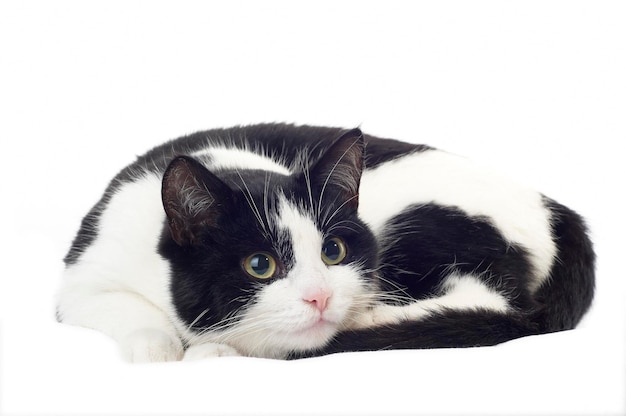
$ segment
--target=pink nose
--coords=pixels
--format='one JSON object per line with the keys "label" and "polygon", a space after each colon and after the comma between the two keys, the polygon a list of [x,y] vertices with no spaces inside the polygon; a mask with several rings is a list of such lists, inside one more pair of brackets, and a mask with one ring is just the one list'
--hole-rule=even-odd
{"label": "pink nose", "polygon": [[321,312],[322,312],[327,308],[328,302],[331,296],[330,292],[323,290],[318,290],[304,296],[303,299],[306,303],[308,303],[315,307]]}

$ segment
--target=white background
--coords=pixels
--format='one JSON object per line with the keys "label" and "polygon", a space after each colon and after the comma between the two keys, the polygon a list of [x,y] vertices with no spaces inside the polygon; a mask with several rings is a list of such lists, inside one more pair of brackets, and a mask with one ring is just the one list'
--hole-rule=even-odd
{"label": "white background", "polygon": [[[0,1],[0,241],[1,246],[0,412],[10,415],[175,414],[510,414],[617,415],[626,412],[624,231],[624,168],[623,143],[626,138],[626,10],[625,2],[586,1],[452,2],[290,1],[169,2],[149,1]],[[121,362],[114,343],[97,332],[55,324],[53,299],[65,253],[82,218],[117,171],[153,145],[196,130],[266,121],[280,121],[351,127],[359,125],[369,133],[435,146],[476,159],[544,192],[587,216],[599,254],[597,294],[593,309],[576,331],[523,339],[492,348],[347,354],[294,362],[233,358],[196,363],[132,366]]]}

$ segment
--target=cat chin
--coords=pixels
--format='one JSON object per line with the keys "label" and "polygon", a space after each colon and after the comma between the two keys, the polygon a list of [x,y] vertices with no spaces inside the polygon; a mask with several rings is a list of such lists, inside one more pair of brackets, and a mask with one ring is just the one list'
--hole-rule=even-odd
{"label": "cat chin", "polygon": [[234,336],[234,332],[217,332],[207,333],[202,335],[187,333],[186,339],[189,345],[193,346],[210,345],[226,345],[235,350],[240,354],[246,356],[283,359],[293,352],[305,352],[320,349],[327,345],[340,330],[340,325],[328,320],[320,319],[304,326],[300,325],[293,329],[272,329],[268,328],[264,331],[260,331],[252,335],[248,333],[243,336]]}
{"label": "cat chin", "polygon": [[328,344],[328,342],[338,333],[338,325],[328,321],[320,321],[307,328],[299,330],[286,334],[289,339],[287,339],[284,345],[290,345],[293,351],[306,351],[320,348]]}
{"label": "cat chin", "polygon": [[333,337],[338,333],[339,327],[337,324],[328,321],[322,320],[308,327],[291,331],[276,331],[268,336],[264,345],[257,344],[239,345],[239,350],[248,355],[255,356],[261,356],[269,358],[283,358],[293,352],[304,352],[318,349],[323,347],[328,344]]}

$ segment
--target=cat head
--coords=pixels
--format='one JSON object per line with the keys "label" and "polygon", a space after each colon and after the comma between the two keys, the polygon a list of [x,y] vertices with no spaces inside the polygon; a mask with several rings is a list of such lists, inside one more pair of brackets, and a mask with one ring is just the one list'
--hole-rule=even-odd
{"label": "cat head", "polygon": [[320,348],[327,344],[354,314],[369,304],[370,296],[377,284],[374,273],[378,261],[376,242],[370,230],[358,217],[358,197],[364,157],[364,142],[360,130],[352,130],[339,138],[313,162],[304,153],[292,175],[256,170],[223,170],[211,172],[200,162],[185,155],[172,161],[163,177],[162,196],[167,222],[160,246],[160,252],[171,264],[171,295],[179,318],[187,328],[186,337],[192,342],[217,342],[229,344],[244,354],[279,358],[289,353]]}

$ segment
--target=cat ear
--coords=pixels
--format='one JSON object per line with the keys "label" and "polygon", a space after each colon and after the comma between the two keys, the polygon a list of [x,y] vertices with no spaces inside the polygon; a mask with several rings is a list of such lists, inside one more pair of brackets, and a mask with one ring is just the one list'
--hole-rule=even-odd
{"label": "cat ear", "polygon": [[171,162],[164,174],[162,184],[162,200],[172,237],[176,243],[182,246],[192,244],[197,241],[200,229],[207,226],[216,226],[219,218],[230,209],[233,203],[233,193],[230,188],[195,159],[185,156],[179,156]]}
{"label": "cat ear", "polygon": [[319,161],[311,168],[310,175],[314,189],[317,189],[320,200],[332,197],[328,194],[333,194],[336,201],[354,210],[358,209],[358,197],[360,181],[364,165],[364,157],[365,147],[363,135],[360,129],[356,128],[345,133],[324,153]]}

